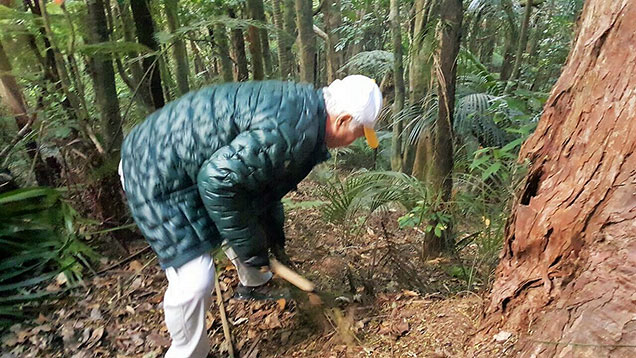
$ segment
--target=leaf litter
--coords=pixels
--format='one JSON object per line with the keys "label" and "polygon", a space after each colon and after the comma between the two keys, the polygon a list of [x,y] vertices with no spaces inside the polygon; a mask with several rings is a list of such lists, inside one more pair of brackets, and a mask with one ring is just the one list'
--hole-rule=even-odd
{"label": "leaf litter", "polygon": [[[449,275],[439,266],[445,263],[418,262],[417,248],[419,244],[413,233],[397,229],[397,214],[390,211],[369,220],[369,228],[355,237],[345,235],[342,229],[325,221],[316,207],[299,208],[287,213],[286,229],[288,240],[287,251],[299,272],[316,283],[320,291],[333,296],[332,302],[315,309],[303,302],[321,297],[293,291],[293,299],[264,302],[240,301],[232,298],[238,279],[235,268],[226,260],[218,264],[220,286],[231,329],[235,351],[239,357],[355,357],[435,356],[441,354],[460,357],[466,352],[466,340],[477,327],[483,299],[477,294],[458,294],[465,286]],[[37,318],[17,324],[2,332],[1,349],[3,358],[105,357],[122,358],[162,358],[170,344],[170,338],[163,320],[162,298],[167,286],[165,275],[154,262],[151,253],[132,261],[126,266],[85,280],[85,287],[75,289],[61,298],[46,303],[39,307]],[[228,356],[214,290],[212,304],[205,316],[212,356]],[[314,182],[305,182],[288,198],[297,202],[316,200]],[[131,253],[145,247],[143,242],[134,242]],[[118,260],[100,260],[104,268]],[[60,285],[54,279],[51,289],[59,289]]]}

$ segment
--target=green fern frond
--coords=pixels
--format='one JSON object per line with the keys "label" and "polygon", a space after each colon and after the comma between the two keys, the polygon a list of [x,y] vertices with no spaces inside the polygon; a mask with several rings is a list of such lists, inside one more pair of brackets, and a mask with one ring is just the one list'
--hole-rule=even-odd
{"label": "green fern frond", "polygon": [[393,53],[382,50],[375,50],[371,51],[367,51],[361,52],[355,55],[343,66],[337,72],[348,73],[358,73],[366,75],[372,78],[380,78],[392,71],[394,60]]}

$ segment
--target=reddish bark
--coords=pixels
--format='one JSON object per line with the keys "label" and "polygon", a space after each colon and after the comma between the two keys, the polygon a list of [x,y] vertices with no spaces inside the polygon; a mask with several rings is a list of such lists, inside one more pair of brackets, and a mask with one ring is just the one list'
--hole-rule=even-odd
{"label": "reddish bark", "polygon": [[[636,295],[636,164],[636,98],[633,93],[636,88],[636,21],[636,2],[628,0],[606,1],[592,0],[587,2],[581,19],[580,30],[563,73],[552,92],[536,131],[523,146],[520,157],[531,162],[525,187],[520,195],[508,224],[504,246],[483,327],[474,343],[490,340],[501,328],[520,335],[514,351],[520,357],[632,357],[636,355]],[[477,356],[492,356],[492,353],[476,352]]]}

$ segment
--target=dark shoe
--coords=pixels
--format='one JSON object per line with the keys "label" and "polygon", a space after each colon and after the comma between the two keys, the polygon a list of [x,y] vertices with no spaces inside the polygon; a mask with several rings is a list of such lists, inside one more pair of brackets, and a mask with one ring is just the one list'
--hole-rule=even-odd
{"label": "dark shoe", "polygon": [[270,280],[270,281],[263,285],[254,287],[246,287],[240,283],[235,290],[234,297],[235,299],[244,300],[277,300],[283,298],[287,299],[291,299],[290,291],[284,288],[278,287]]}

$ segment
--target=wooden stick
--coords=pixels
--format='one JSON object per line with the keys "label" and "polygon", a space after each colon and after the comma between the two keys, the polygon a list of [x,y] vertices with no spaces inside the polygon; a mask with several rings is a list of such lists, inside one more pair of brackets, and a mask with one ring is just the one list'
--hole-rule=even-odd
{"label": "wooden stick", "polygon": [[217,303],[218,305],[222,323],[224,336],[226,341],[228,345],[228,353],[230,358],[234,358],[235,357],[233,349],[234,349],[230,329],[229,324],[227,318],[224,304],[221,290],[217,271],[216,270],[216,265],[214,265],[215,269],[214,271],[215,289],[217,297]]}
{"label": "wooden stick", "polygon": [[108,267],[97,272],[96,275],[100,275],[119,266],[129,262],[130,261],[140,255],[151,250],[151,246],[146,246],[146,247],[129,256],[122,260]]}
{"label": "wooden stick", "polygon": [[279,276],[302,290],[308,292],[313,292],[315,289],[315,285],[310,281],[294,271],[290,269],[276,260],[272,258],[270,261],[270,266],[272,271]]}

